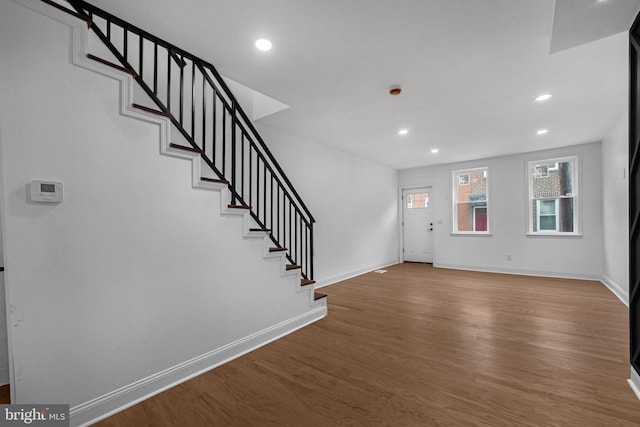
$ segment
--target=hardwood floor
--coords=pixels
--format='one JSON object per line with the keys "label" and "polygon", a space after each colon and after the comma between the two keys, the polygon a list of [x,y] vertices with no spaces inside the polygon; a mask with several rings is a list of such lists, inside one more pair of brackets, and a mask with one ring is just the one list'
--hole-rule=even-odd
{"label": "hardwood floor", "polygon": [[603,426],[640,426],[640,404],[624,380],[629,377],[627,308],[599,282],[515,276],[437,269],[425,264],[403,264],[390,267],[386,274],[369,273],[322,289],[329,297],[329,317],[225,365],[160,394],[97,424],[102,427],[147,426]]}
{"label": "hardwood floor", "polygon": [[0,386],[0,404],[10,404],[11,400],[10,391],[10,386],[8,385],[2,385],[4,386]]}

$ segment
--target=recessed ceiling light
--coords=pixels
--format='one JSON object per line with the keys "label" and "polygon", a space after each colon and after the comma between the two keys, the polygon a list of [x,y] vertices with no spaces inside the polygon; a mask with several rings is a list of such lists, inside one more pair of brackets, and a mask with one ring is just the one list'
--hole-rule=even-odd
{"label": "recessed ceiling light", "polygon": [[271,50],[272,46],[272,44],[269,40],[265,39],[257,39],[255,43],[255,47],[260,50],[265,52]]}
{"label": "recessed ceiling light", "polygon": [[433,149],[431,149],[431,153],[435,153],[434,154],[439,152],[439,149],[435,148]]}
{"label": "recessed ceiling light", "polygon": [[537,135],[543,135],[547,133],[548,133],[548,129],[541,129],[536,132]]}
{"label": "recessed ceiling light", "polygon": [[551,98],[553,95],[549,93],[545,93],[547,94],[542,94],[536,97],[535,100],[535,101],[540,102],[545,101]]}
{"label": "recessed ceiling light", "polygon": [[400,135],[404,135],[408,134],[408,129],[402,129],[398,131],[399,136]]}

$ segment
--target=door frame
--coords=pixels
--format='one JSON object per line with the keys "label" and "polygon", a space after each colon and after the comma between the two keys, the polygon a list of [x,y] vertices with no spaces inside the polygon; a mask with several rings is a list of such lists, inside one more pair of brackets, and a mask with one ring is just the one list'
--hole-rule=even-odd
{"label": "door frame", "polygon": [[[399,217],[398,226],[398,258],[400,263],[405,262],[404,255],[404,207],[403,192],[406,190],[413,190],[421,188],[431,188],[430,195],[430,201],[434,200],[436,192],[434,184],[416,184],[414,185],[406,185],[398,187],[398,219]],[[436,242],[435,235],[437,228],[438,221],[436,218],[436,211],[434,207],[433,213],[434,219],[434,238],[432,239],[433,245],[432,251],[433,257],[433,265],[436,266]]]}
{"label": "door frame", "polygon": [[629,154],[628,190],[629,198],[629,317],[630,360],[631,371],[629,383],[636,394],[640,399],[640,329],[638,325],[640,321],[640,268],[637,264],[637,260],[640,259],[640,226],[638,220],[640,216],[640,187],[636,184],[640,171],[638,160],[640,159],[640,123],[637,118],[637,111],[640,100],[640,88],[637,80],[640,75],[640,23],[640,14],[638,14],[629,32],[629,140],[628,144]]}

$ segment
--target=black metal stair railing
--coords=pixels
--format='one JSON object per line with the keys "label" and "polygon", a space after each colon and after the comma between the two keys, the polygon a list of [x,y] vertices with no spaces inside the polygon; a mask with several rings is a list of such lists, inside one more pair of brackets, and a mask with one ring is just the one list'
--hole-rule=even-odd
{"label": "black metal stair railing", "polygon": [[260,227],[269,230],[270,239],[280,248],[287,248],[286,255],[290,262],[301,267],[302,276],[307,279],[313,279],[313,224],[315,220],[247,116],[213,65],[149,33],[82,0],[67,0],[76,12],[91,19],[91,29],[123,66],[136,72],[135,79],[161,111],[169,115],[174,126],[191,145],[200,152],[203,160],[220,179],[229,182],[232,203],[251,208],[251,215]]}

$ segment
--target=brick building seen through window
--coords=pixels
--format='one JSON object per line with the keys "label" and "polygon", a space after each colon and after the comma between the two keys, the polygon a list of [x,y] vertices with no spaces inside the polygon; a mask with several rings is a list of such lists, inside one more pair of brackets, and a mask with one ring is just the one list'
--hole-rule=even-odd
{"label": "brick building seen through window", "polygon": [[530,163],[530,232],[561,232],[569,233],[574,232],[574,172],[574,159],[565,161],[545,163],[545,162]]}
{"label": "brick building seen through window", "polygon": [[487,169],[478,169],[476,170],[460,171],[455,174],[456,194],[456,207],[457,228],[456,232],[488,232],[488,226],[487,185]]}

